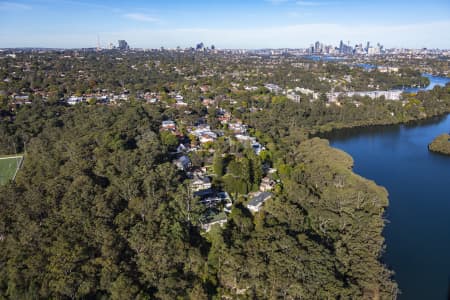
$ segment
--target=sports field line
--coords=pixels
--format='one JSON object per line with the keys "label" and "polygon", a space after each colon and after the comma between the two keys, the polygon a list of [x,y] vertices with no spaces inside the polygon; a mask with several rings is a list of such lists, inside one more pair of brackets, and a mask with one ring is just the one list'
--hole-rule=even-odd
{"label": "sports field line", "polygon": [[12,180],[14,181],[20,168],[21,168],[24,158],[23,157],[25,156],[21,155],[23,156],[17,156],[14,158],[20,158],[19,162],[17,162],[17,166],[14,174]]}
{"label": "sports field line", "polygon": [[12,156],[0,157],[0,161],[2,159],[8,159],[17,158],[21,158],[24,156],[22,155],[18,155],[16,156]]}

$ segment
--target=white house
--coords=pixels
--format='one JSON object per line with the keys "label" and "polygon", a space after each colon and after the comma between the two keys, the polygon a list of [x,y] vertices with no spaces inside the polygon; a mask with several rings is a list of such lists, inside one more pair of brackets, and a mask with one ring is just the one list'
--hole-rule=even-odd
{"label": "white house", "polygon": [[258,212],[260,209],[263,203],[272,197],[272,194],[268,192],[259,192],[261,193],[257,193],[250,201],[247,205],[247,207],[250,211],[254,212]]}
{"label": "white house", "polygon": [[167,121],[162,121],[162,123],[161,128],[165,130],[174,130],[176,129],[176,125],[174,121],[170,120],[165,120]]}
{"label": "white house", "polygon": [[217,138],[217,134],[213,133],[215,132],[207,131],[209,132],[203,132],[199,137],[199,139],[200,143],[214,142]]}
{"label": "white house", "polygon": [[71,105],[76,105],[76,104],[84,102],[84,98],[82,97],[71,96],[67,101],[68,104]]}
{"label": "white house", "polygon": [[209,189],[212,187],[211,181],[209,177],[200,175],[194,174],[194,177],[190,183],[192,191],[194,192],[202,190]]}

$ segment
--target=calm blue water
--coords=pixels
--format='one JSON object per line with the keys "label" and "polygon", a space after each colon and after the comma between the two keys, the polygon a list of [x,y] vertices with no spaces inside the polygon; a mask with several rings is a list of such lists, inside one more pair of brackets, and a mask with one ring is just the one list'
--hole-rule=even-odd
{"label": "calm blue water", "polygon": [[448,286],[450,275],[450,157],[432,153],[427,150],[427,145],[438,135],[450,131],[450,115],[413,125],[407,125],[345,130],[332,134],[330,141],[332,146],[343,150],[351,155],[355,161],[354,171],[364,177],[371,179],[388,189],[390,204],[385,217],[389,220],[384,232],[387,248],[383,259],[396,274],[395,278],[402,292],[398,299],[447,299]]}
{"label": "calm blue water", "polygon": [[430,74],[423,74],[423,76],[428,78],[430,80],[430,84],[427,87],[423,88],[408,88],[404,90],[405,92],[410,93],[417,93],[418,91],[422,91],[431,90],[436,86],[444,86],[448,83],[450,82],[450,78],[446,77],[434,76]]}
{"label": "calm blue water", "polygon": [[356,64],[356,66],[360,67],[366,70],[370,70],[375,69],[378,67],[372,64],[362,63],[358,63],[360,64]]}
{"label": "calm blue water", "polygon": [[346,59],[342,57],[340,57],[323,55],[306,55],[308,56],[304,56],[304,58],[314,61],[342,61]]}

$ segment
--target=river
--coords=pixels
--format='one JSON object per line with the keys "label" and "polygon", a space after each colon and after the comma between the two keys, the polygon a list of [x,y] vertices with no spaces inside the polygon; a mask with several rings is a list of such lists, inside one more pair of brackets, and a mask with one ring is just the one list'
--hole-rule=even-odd
{"label": "river", "polygon": [[426,77],[430,80],[430,84],[427,87],[423,88],[408,88],[404,89],[405,92],[410,93],[416,93],[419,91],[424,91],[431,90],[436,86],[444,86],[448,83],[450,82],[450,78],[446,77],[436,76],[429,74],[424,73],[422,76]]}
{"label": "river", "polygon": [[410,300],[421,299],[447,299],[450,275],[450,157],[428,152],[427,145],[438,135],[450,131],[450,115],[417,123],[413,125],[402,125],[342,130],[334,133],[328,137],[332,146],[344,150],[354,158],[354,171],[359,174],[387,188],[390,202],[386,215],[388,222],[384,231],[387,248],[383,260],[395,273],[394,279],[397,281],[402,292],[398,299]]}

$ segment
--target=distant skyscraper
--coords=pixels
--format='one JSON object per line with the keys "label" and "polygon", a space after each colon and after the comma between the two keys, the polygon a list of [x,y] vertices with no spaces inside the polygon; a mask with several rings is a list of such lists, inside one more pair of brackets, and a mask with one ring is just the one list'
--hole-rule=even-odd
{"label": "distant skyscraper", "polygon": [[118,40],[118,49],[121,50],[129,50],[130,47],[129,47],[128,43],[124,40]]}
{"label": "distant skyscraper", "polygon": [[204,43],[202,42],[196,45],[196,50],[203,50],[204,48]]}
{"label": "distant skyscraper", "polygon": [[314,51],[316,53],[320,53],[320,43],[318,40],[315,44]]}
{"label": "distant skyscraper", "polygon": [[100,51],[101,49],[100,38],[98,34],[97,39],[97,51]]}

